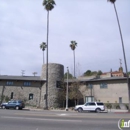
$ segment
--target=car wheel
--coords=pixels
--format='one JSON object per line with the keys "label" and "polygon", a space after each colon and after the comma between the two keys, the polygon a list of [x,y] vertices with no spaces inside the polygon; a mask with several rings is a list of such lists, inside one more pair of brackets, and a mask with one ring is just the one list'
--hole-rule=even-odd
{"label": "car wheel", "polygon": [[100,107],[99,109],[98,107],[96,110],[97,113],[100,113],[101,111]]}
{"label": "car wheel", "polygon": [[2,106],[2,109],[5,109],[5,106]]}
{"label": "car wheel", "polygon": [[82,112],[84,110],[82,108],[78,108],[78,112]]}
{"label": "car wheel", "polygon": [[15,109],[18,110],[19,110],[19,106],[16,106]]}

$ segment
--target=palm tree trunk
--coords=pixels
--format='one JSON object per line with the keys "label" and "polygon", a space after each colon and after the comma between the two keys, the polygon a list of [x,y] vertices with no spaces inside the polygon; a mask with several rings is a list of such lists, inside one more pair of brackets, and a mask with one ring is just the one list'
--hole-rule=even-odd
{"label": "palm tree trunk", "polygon": [[47,49],[46,62],[46,109],[48,109],[48,44],[49,30],[49,10],[47,13]]}
{"label": "palm tree trunk", "polygon": [[2,91],[0,104],[3,102],[4,98],[4,94],[5,86],[3,86]]}
{"label": "palm tree trunk", "polygon": [[43,66],[45,64],[44,57],[44,50],[43,53]]}
{"label": "palm tree trunk", "polygon": [[75,50],[73,51],[74,59],[74,79],[75,77]]}
{"label": "palm tree trunk", "polygon": [[128,90],[128,94],[129,108],[129,113],[130,111],[130,88],[129,77],[127,68],[127,64],[126,59],[124,45],[123,38],[120,25],[118,15],[115,4],[114,2],[114,7],[115,11],[118,24],[120,34],[122,45],[123,53],[125,65],[126,72],[127,80]]}

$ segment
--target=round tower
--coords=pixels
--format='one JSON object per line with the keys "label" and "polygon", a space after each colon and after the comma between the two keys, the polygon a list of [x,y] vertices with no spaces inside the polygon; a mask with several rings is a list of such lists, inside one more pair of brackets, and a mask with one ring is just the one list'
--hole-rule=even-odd
{"label": "round tower", "polygon": [[[49,109],[51,107],[56,107],[58,106],[57,99],[57,92],[58,92],[60,88],[58,86],[60,81],[61,82],[62,82],[64,77],[64,66],[60,64],[53,63],[49,63],[48,66],[48,105]],[[41,91],[41,108],[42,106],[45,107],[45,103],[46,99],[45,101],[46,87],[46,83],[42,86]],[[46,79],[46,65],[45,63],[42,67],[42,70],[41,79]]]}

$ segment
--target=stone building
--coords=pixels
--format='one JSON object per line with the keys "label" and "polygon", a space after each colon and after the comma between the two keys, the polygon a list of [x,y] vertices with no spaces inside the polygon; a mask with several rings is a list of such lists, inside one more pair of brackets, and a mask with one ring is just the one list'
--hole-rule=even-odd
{"label": "stone building", "polygon": [[[62,81],[64,77],[63,78],[64,74],[64,67],[63,65],[51,63],[52,64],[48,64],[48,107],[57,107],[58,105],[56,99],[57,101],[57,94],[60,88],[60,86],[58,86],[58,83]],[[41,79],[45,79],[46,77],[46,65],[44,65],[43,64],[42,69]],[[42,98],[43,99],[43,97],[46,93],[46,89],[44,88],[46,88],[46,84],[45,83],[42,87]],[[45,100],[43,100],[41,100],[41,106],[45,106]]]}
{"label": "stone building", "polygon": [[[0,101],[3,102],[3,97],[7,97],[10,99],[21,99],[26,101],[26,103],[32,105],[40,107],[45,107],[45,102],[46,86],[45,81],[46,83],[46,65],[43,65],[42,67],[42,71],[41,76],[12,76],[0,75]],[[59,88],[58,89],[57,83],[63,80],[64,72],[64,66],[59,64],[50,63],[49,65],[48,63],[48,107],[53,107],[58,105],[56,101],[57,100],[56,96]]]}
{"label": "stone building", "polygon": [[[40,107],[45,107],[45,103],[46,85],[46,65],[43,65],[42,68],[41,76],[12,76],[0,75],[0,101],[3,102],[7,97],[10,99],[21,99],[26,101],[26,103],[32,105]],[[111,77],[107,76],[102,78],[93,77],[89,78],[81,77],[72,80],[68,80],[69,84],[73,83],[74,82],[79,82],[79,89],[83,96],[84,100],[84,102],[90,101],[92,100],[101,101],[105,103],[109,102],[113,103],[117,102],[118,103],[128,103],[128,90],[127,81],[126,77]],[[48,65],[48,107],[58,107],[57,97],[57,93],[61,91],[58,90],[62,90],[59,82],[63,82],[64,74],[64,66],[60,64],[50,63]],[[68,82],[65,79],[64,83]]]}

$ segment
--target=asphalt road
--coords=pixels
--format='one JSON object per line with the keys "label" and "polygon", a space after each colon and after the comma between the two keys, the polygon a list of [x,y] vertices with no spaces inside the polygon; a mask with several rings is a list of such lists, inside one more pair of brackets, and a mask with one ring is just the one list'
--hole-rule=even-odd
{"label": "asphalt road", "polygon": [[124,119],[130,119],[130,114],[124,114],[106,113],[80,113],[76,112],[56,111],[49,111],[45,110],[41,111],[36,111],[16,110],[6,110],[0,109],[0,130],[119,130],[118,127],[118,120],[123,118]]}

